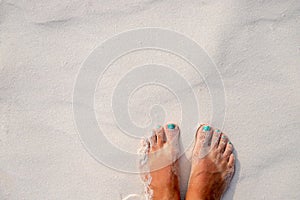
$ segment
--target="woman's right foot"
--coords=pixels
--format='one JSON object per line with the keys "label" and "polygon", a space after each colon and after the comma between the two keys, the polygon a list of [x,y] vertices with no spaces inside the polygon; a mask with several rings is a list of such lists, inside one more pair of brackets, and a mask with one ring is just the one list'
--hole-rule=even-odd
{"label": "woman's right foot", "polygon": [[233,147],[231,143],[228,139],[226,135],[222,133],[218,130],[206,125],[201,125],[196,134],[196,140],[195,145],[193,151],[191,172],[189,182],[189,184],[186,196],[186,200],[219,200],[228,187],[234,173],[234,167],[235,159],[233,153]]}
{"label": "woman's right foot", "polygon": [[170,123],[163,127],[159,127],[155,130],[153,134],[149,139],[144,141],[143,146],[146,147],[143,153],[145,157],[141,161],[140,165],[142,172],[142,179],[145,184],[145,191],[146,199],[157,200],[179,200],[180,198],[179,182],[178,159],[180,151],[179,144],[179,136],[180,132],[179,127],[175,124]]}

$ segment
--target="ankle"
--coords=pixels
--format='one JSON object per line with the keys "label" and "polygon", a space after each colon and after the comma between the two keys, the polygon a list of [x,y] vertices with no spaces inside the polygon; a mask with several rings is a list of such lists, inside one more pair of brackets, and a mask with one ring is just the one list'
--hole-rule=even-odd
{"label": "ankle", "polygon": [[153,200],[180,200],[180,196],[179,192],[177,193],[178,192],[173,192],[173,193],[157,194],[158,195],[153,194]]}
{"label": "ankle", "polygon": [[222,193],[221,191],[214,191],[208,188],[202,187],[204,188],[197,188],[189,187],[187,191],[186,198],[186,200],[219,200],[221,199]]}
{"label": "ankle", "polygon": [[180,200],[180,192],[178,187],[171,187],[169,188],[159,188],[153,189],[153,200]]}

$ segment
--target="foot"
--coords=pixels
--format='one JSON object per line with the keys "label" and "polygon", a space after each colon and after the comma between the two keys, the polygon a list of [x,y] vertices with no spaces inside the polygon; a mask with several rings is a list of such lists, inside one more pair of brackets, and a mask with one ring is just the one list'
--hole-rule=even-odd
{"label": "foot", "polygon": [[195,145],[193,150],[192,163],[190,178],[187,192],[186,196],[186,200],[219,200],[228,187],[234,173],[234,167],[235,159],[233,153],[233,147],[227,136],[223,133],[218,130],[206,125],[201,125],[196,134],[196,140]]}
{"label": "foot", "polygon": [[144,181],[146,189],[145,191],[147,199],[160,200],[180,200],[179,179],[178,168],[179,146],[179,129],[177,125],[173,124],[168,124],[163,127],[159,127],[154,131],[152,136],[148,139],[143,142],[144,147],[146,147],[144,153],[144,158],[140,164],[141,170],[143,171],[142,176],[142,180]]}

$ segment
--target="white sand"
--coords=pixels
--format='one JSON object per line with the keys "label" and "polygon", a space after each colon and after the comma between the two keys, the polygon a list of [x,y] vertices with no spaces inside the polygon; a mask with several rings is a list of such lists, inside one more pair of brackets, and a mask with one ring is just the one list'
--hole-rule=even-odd
{"label": "white sand", "polygon": [[[142,27],[162,27],[182,33],[202,46],[217,66],[223,79],[226,92],[226,116],[223,129],[230,137],[238,153],[237,171],[232,184],[224,199],[300,199],[300,150],[299,146],[300,138],[300,76],[300,4],[298,0],[248,1],[236,0],[226,1],[129,1],[122,2],[107,0],[100,3],[95,1],[33,1],[1,0],[0,5],[0,67],[1,71],[0,84],[0,123],[0,199],[119,199],[129,194],[141,192],[141,184],[138,176],[119,172],[106,167],[97,162],[84,148],[79,137],[73,120],[72,97],[75,80],[81,65],[93,49],[112,36],[121,32]],[[203,84],[203,80],[195,75],[187,64],[170,55],[154,52],[137,52],[122,59],[108,70],[95,94],[96,99],[95,106],[97,119],[107,137],[121,149],[132,152],[136,150],[136,141],[130,139],[117,130],[110,107],[110,96],[115,84],[130,67],[152,62],[171,65],[179,71],[192,85],[198,99],[201,121],[209,122],[212,114],[212,107],[208,93],[208,88]],[[180,121],[180,108],[171,93],[157,86],[149,86],[143,93],[138,92],[133,95],[129,108],[136,124],[149,124],[148,107],[158,102],[164,105],[167,115],[166,120]],[[204,79],[215,79],[208,74]],[[123,159],[115,155],[112,159]],[[178,88],[182,93],[185,88]]]}

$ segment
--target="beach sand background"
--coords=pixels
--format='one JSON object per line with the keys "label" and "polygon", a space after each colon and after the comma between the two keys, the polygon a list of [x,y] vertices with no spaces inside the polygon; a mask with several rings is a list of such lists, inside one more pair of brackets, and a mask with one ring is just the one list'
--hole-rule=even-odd
{"label": "beach sand background", "polygon": [[[94,49],[107,39],[122,32],[143,27],[159,27],[179,32],[198,43],[207,53],[218,69],[224,83],[226,102],[226,114],[222,130],[228,134],[237,151],[237,170],[232,183],[223,199],[276,199],[296,200],[300,198],[300,115],[300,3],[296,0],[265,0],[253,1],[235,0],[221,1],[217,0],[207,1],[119,1],[111,0],[33,1],[1,0],[0,5],[0,110],[0,199],[118,199],[134,193],[141,193],[143,189],[138,175],[123,173],[100,164],[90,155],[82,143],[74,122],[72,100],[74,85],[81,65]],[[110,107],[111,97],[114,87],[126,72],[136,66],[148,63],[158,63],[170,66],[185,78],[191,85],[196,95],[199,107],[200,121],[209,123],[212,116],[213,107],[209,93],[213,88],[207,88],[204,80],[216,78],[207,73],[200,77],[195,74],[190,66],[178,58],[169,54],[156,51],[139,51],[122,58],[112,65],[99,83],[95,92],[95,113],[103,132],[115,146],[130,152],[136,152],[137,142],[118,130]],[[149,106],[161,103],[166,112],[165,121],[157,121],[161,123],[171,120],[180,123],[180,104],[172,93],[156,85],[151,85],[138,91],[132,95],[128,105],[133,122],[138,125],[147,125],[152,120],[149,116]],[[184,93],[184,88],[177,88],[178,92]],[[125,158],[116,156],[111,158],[121,160]],[[140,136],[145,133],[132,133]],[[182,133],[182,137],[188,134],[195,133]]]}

